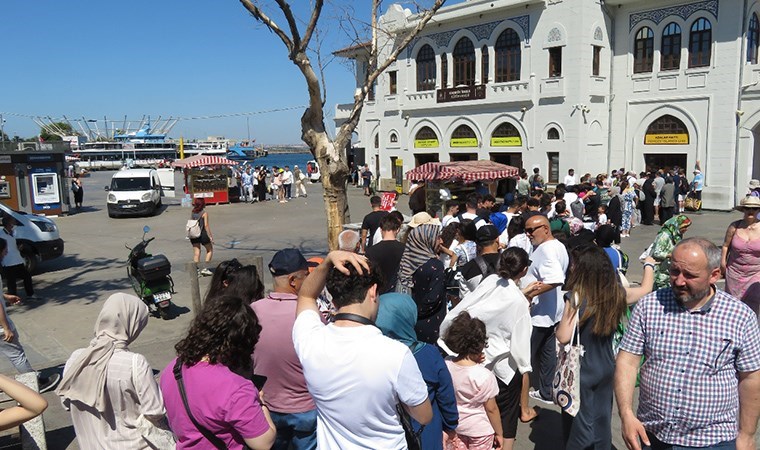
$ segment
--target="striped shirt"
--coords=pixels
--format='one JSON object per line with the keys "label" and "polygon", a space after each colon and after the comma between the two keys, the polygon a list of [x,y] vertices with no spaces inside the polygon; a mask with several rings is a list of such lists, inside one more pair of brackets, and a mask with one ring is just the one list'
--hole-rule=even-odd
{"label": "striped shirt", "polygon": [[621,343],[621,350],[647,357],[640,371],[641,377],[638,416],[646,429],[656,435],[659,440],[668,444],[693,447],[703,447],[735,439],[737,434],[737,420],[739,405],[737,372],[760,371],[760,332],[755,314],[743,302],[716,288],[714,297],[699,310],[690,311],[683,307],[670,288],[663,288],[642,298],[635,308],[627,331]]}

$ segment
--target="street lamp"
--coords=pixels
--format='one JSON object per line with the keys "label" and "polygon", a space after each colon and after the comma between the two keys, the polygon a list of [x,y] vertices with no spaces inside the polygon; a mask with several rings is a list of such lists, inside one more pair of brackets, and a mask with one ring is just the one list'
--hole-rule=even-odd
{"label": "street lamp", "polygon": [[4,142],[5,140],[4,128],[4,124],[6,121],[3,116],[4,115],[0,114],[0,138],[1,142]]}

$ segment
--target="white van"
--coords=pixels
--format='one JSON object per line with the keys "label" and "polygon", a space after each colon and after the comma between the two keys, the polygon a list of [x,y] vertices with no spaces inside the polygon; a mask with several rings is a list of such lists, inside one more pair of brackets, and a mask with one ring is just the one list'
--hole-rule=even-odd
{"label": "white van", "polygon": [[14,210],[0,203],[0,216],[12,216],[16,221],[15,235],[17,244],[27,270],[32,273],[40,261],[57,258],[63,254],[64,248],[64,242],[60,237],[58,227],[52,219],[42,216]]}
{"label": "white van", "polygon": [[153,215],[157,213],[162,205],[161,198],[161,185],[157,171],[153,169],[129,169],[116,172],[111,179],[111,185],[105,187],[107,193],[107,205],[109,218],[124,215]]}

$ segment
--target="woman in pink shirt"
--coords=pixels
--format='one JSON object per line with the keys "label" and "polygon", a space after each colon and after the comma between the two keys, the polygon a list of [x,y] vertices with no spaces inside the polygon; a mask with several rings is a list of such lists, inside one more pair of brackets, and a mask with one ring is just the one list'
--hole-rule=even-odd
{"label": "woman in pink shirt", "polygon": [[[251,352],[258,340],[261,329],[257,316],[247,302],[238,297],[222,295],[208,301],[193,321],[187,336],[175,346],[178,356],[163,370],[160,383],[170,426],[177,435],[177,450],[225,448],[233,450],[243,450],[244,444],[254,450],[269,450],[274,443],[276,432],[268,410],[261,402],[258,390],[251,381],[252,371]],[[180,391],[175,368],[179,371],[186,396],[186,404]],[[208,440],[207,435],[219,441]]]}
{"label": "woman in pink shirt", "polygon": [[481,364],[485,358],[483,352],[487,343],[486,325],[480,320],[471,317],[466,311],[459,314],[452,322],[443,339],[447,347],[459,356],[446,360],[453,382],[459,415],[459,421],[454,439],[444,436],[444,450],[489,450],[503,447],[503,433],[501,420],[496,398],[499,391],[495,375]]}

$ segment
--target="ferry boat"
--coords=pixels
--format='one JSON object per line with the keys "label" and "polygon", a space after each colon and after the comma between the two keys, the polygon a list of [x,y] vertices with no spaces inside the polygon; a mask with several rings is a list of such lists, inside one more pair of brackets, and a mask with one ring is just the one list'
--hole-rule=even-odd
{"label": "ferry boat", "polygon": [[178,143],[166,139],[166,134],[152,134],[150,124],[146,124],[136,132],[125,134],[114,134],[113,140],[99,140],[84,143],[74,155],[79,158],[78,166],[87,170],[109,169],[119,169],[124,166],[137,167],[162,167],[177,158]]}
{"label": "ferry boat", "polygon": [[254,141],[241,141],[240,143],[236,143],[228,148],[227,154],[226,158],[237,161],[250,161],[263,156],[267,156],[267,151],[262,148],[264,147],[256,148],[254,145]]}

